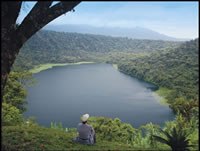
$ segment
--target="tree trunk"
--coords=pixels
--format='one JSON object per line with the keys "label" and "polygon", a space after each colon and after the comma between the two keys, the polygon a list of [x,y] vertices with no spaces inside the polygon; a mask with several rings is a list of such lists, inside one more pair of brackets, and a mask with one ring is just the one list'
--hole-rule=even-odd
{"label": "tree trunk", "polygon": [[[18,37],[14,34],[13,33],[9,33],[5,38],[2,38],[2,43],[1,60],[1,75],[2,73],[1,78],[2,81],[1,86],[1,91],[2,89],[1,93],[3,94],[3,90],[5,86],[7,79],[9,72],[10,74],[11,68],[12,66],[21,47],[22,47],[22,43],[16,42]],[[9,37],[11,38],[8,38]]]}
{"label": "tree trunk", "polygon": [[22,2],[2,2],[1,9],[1,45],[2,43],[1,48],[1,98],[3,95],[3,90],[5,86],[7,78],[15,59],[18,52],[22,44],[20,46],[20,42],[15,42],[17,41],[16,32],[16,20],[19,14]]}

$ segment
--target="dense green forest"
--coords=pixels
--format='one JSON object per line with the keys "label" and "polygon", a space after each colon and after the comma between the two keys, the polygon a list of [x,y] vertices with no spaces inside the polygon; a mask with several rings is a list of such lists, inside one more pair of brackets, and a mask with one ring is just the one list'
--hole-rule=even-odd
{"label": "dense green forest", "polygon": [[165,87],[174,91],[170,93],[171,97],[169,95],[169,100],[173,100],[174,98],[182,96],[188,99],[197,99],[198,93],[198,89],[199,77],[198,73],[199,69],[198,58],[198,39],[196,39],[191,41],[183,43],[180,47],[167,51],[159,52],[161,53],[155,52],[151,53],[151,55],[140,57],[141,58],[135,57],[130,57],[118,62],[118,66],[121,71],[130,75],[146,81],[152,82],[160,87]]}
{"label": "dense green forest", "polygon": [[34,80],[32,78],[32,74],[28,72],[24,71],[25,72],[11,72],[8,79],[4,92],[2,107],[2,125],[14,125],[19,123],[23,121],[23,117],[22,114],[26,111],[26,107],[27,101],[26,103],[25,99],[27,95],[27,90],[24,88],[30,86],[34,83]]}
{"label": "dense green forest", "polygon": [[121,52],[142,53],[147,52],[160,51],[167,50],[171,48],[178,47],[182,42],[167,41],[155,40],[141,40],[126,38],[96,35],[85,34],[57,32],[51,31],[45,31],[45,30],[37,33],[29,40],[26,43],[22,48],[16,61],[14,66],[15,68],[20,67],[24,69],[29,69],[36,65],[46,63],[64,63],[68,62],[89,61],[87,60],[94,61],[102,61],[102,59],[106,57],[108,53]]}
{"label": "dense green forest", "polygon": [[129,56],[125,58],[118,61],[118,68],[120,71],[132,76],[152,83],[156,85],[163,91],[162,94],[165,98],[170,107],[174,110],[175,113],[181,112],[185,117],[187,119],[194,116],[197,118],[199,113],[198,108],[199,94],[198,90],[199,84],[199,70],[198,53],[199,47],[198,42],[198,38],[184,43],[179,46],[179,47],[161,52],[153,52],[147,55],[143,55],[139,57],[135,56]]}
{"label": "dense green forest", "polygon": [[[2,133],[4,150],[11,150],[15,149],[22,150],[53,150],[57,149],[62,150],[68,149],[69,150],[77,149],[94,150],[105,148],[109,150],[140,150],[144,149],[149,150],[167,150],[175,148],[181,150],[198,150],[199,128],[198,89],[199,76],[198,49],[199,51],[198,39],[186,42],[177,42],[146,40],[136,40],[125,38],[116,38],[105,36],[70,33],[62,33],[47,31],[41,31],[35,35],[25,44],[15,62],[13,70],[9,77],[5,90],[4,99],[2,110],[2,120],[3,128]],[[102,117],[94,117],[90,118],[89,122],[94,128],[97,134],[97,144],[93,146],[84,146],[73,143],[70,139],[76,136],[75,129],[64,128],[61,126],[52,126],[49,128],[45,128],[39,125],[33,120],[24,118],[23,113],[26,109],[26,102],[24,101],[27,93],[25,87],[30,85],[34,82],[31,78],[31,74],[24,69],[30,69],[37,65],[45,63],[58,63],[77,62],[80,61],[91,61],[113,63],[117,64],[120,71],[132,76],[152,83],[164,90],[165,97],[170,106],[176,112],[176,120],[166,122],[164,127],[150,123],[137,129],[130,124],[121,122],[120,119],[113,119]]]}

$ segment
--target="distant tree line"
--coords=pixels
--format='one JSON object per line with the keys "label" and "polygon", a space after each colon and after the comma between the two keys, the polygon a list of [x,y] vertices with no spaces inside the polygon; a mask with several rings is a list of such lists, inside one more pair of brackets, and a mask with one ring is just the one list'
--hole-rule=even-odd
{"label": "distant tree line", "polygon": [[123,38],[107,36],[87,34],[69,33],[49,31],[44,30],[37,33],[31,38],[27,42],[22,48],[16,61],[15,65],[24,69],[29,69],[36,65],[44,63],[61,63],[82,61],[89,60],[99,60],[100,56],[102,60],[104,58],[110,53],[115,52],[147,53],[145,52],[161,51],[177,47],[182,43],[180,42],[169,41],[153,40],[140,40],[127,38]]}

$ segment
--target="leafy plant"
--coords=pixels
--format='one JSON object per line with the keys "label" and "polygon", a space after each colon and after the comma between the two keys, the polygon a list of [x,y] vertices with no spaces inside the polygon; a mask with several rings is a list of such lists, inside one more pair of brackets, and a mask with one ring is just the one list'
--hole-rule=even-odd
{"label": "leafy plant", "polygon": [[146,137],[148,145],[154,148],[158,147],[157,146],[157,142],[156,142],[154,137],[152,136],[158,134],[159,132],[160,125],[159,127],[159,125],[155,125],[151,123],[150,123],[148,124],[147,124],[143,126],[141,126],[141,128],[144,134],[144,137]]}
{"label": "leafy plant", "polygon": [[184,116],[186,120],[189,121],[191,118],[192,117],[196,115],[197,115],[198,111],[198,101],[196,100],[186,100],[183,98],[177,98],[174,103],[172,103],[173,108],[175,111],[175,112],[179,113]]}
{"label": "leafy plant", "polygon": [[159,142],[163,143],[171,147],[172,151],[189,151],[189,148],[193,146],[191,145],[189,145],[189,139],[186,137],[190,134],[187,134],[179,128],[175,127],[173,127],[173,129],[169,132],[165,131],[161,129],[160,128],[160,132],[164,135],[164,137],[153,135],[152,135],[155,139],[156,140]]}
{"label": "leafy plant", "polygon": [[7,81],[4,91],[3,100],[4,102],[13,106],[19,109],[20,113],[22,113],[26,111],[26,106],[24,106],[28,103],[25,100],[25,99],[27,95],[27,89],[26,91],[25,86],[29,86],[33,84],[34,80],[33,82],[32,76],[29,72],[25,72],[25,71],[23,72],[11,72]]}
{"label": "leafy plant", "polygon": [[62,130],[66,130],[65,127],[64,129],[61,122],[57,123],[55,122],[51,122],[51,123],[50,127],[56,129]]}
{"label": "leafy plant", "polygon": [[15,106],[13,106],[4,102],[2,104],[2,125],[16,125],[22,123],[23,119],[22,113],[21,115],[19,108],[18,110]]}
{"label": "leafy plant", "polygon": [[134,136],[136,132],[135,128],[133,128],[130,124],[121,122],[121,120],[117,118],[114,119],[102,117],[90,117],[89,121],[87,122],[93,126],[96,133],[98,135],[105,140],[112,141],[120,141],[127,144],[131,144],[134,139]]}

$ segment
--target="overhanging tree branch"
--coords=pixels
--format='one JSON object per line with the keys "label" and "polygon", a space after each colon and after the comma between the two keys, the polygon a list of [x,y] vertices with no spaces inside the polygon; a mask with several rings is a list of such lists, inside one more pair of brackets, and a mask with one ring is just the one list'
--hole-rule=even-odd
{"label": "overhanging tree branch", "polygon": [[[28,36],[27,32],[28,33],[32,33],[34,32],[30,32],[36,27],[34,27],[38,21],[38,19],[40,16],[44,17],[44,12],[47,11],[52,3],[52,1],[43,2],[43,1],[41,2],[37,2],[26,17],[24,19],[16,31],[16,34],[19,38],[19,45],[24,43],[31,35]],[[25,31],[27,30],[27,26],[30,31]]]}
{"label": "overhanging tree branch", "polygon": [[[55,5],[51,7],[49,6],[53,3],[51,2],[38,2],[32,10],[27,16],[19,27],[17,31],[17,35],[18,33],[21,40],[21,43],[23,43],[28,39],[35,33],[46,25],[53,20],[63,14],[67,12],[72,10],[74,7],[80,3],[80,1],[76,1],[72,2],[60,2]],[[28,31],[27,29],[28,27]]]}

